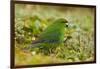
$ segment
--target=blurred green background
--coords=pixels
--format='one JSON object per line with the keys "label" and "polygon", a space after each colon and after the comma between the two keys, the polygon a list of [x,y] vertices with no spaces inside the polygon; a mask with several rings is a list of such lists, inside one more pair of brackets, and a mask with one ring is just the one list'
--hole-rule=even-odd
{"label": "blurred green background", "polygon": [[[15,64],[18,65],[27,65],[34,64],[32,65],[39,64],[45,64],[62,63],[76,62],[93,61],[94,59],[94,8],[77,7],[59,6],[40,5],[35,5],[21,4],[16,4],[15,7]],[[30,52],[25,53],[22,49],[23,48],[30,45],[34,39],[35,40],[38,39],[39,34],[48,26],[52,23],[53,23],[54,19],[55,20],[59,18],[64,18],[69,21],[70,25],[74,25],[74,27],[72,28],[68,28],[65,35],[65,39],[67,36],[71,37],[64,43],[65,47],[63,51],[59,51],[56,55],[51,54],[50,56],[40,54],[36,54],[35,52],[30,53]]]}

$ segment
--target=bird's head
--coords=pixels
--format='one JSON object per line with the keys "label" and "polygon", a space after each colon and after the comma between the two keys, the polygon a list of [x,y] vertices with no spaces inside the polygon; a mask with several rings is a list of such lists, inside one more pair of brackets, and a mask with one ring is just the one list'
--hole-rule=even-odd
{"label": "bird's head", "polygon": [[68,26],[68,21],[66,19],[62,18],[58,19],[54,22],[65,25],[67,28]]}

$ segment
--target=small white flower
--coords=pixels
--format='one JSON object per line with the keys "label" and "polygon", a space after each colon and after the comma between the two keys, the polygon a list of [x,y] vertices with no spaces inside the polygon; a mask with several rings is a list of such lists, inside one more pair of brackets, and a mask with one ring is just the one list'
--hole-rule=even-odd
{"label": "small white flower", "polygon": [[32,37],[32,40],[35,40],[35,37]]}
{"label": "small white flower", "polygon": [[34,51],[31,52],[33,56],[34,55],[37,53]]}

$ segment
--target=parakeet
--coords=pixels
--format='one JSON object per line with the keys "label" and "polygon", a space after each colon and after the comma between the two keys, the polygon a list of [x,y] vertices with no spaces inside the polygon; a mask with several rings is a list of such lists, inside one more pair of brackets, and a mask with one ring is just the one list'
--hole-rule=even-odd
{"label": "parakeet", "polygon": [[61,46],[63,44],[64,40],[65,30],[67,26],[68,28],[68,21],[66,19],[62,18],[55,20],[52,24],[47,27],[40,35],[38,39],[32,42],[31,46],[28,46],[27,49],[31,51],[35,51],[33,50],[44,53],[45,54],[49,54],[54,52],[58,46]]}

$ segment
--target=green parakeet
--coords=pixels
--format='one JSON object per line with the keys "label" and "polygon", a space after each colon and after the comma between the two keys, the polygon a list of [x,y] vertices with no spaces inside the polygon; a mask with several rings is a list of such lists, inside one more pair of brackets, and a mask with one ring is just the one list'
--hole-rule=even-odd
{"label": "green parakeet", "polygon": [[40,35],[38,39],[38,40],[33,41],[31,45],[32,46],[28,46],[27,49],[31,51],[35,51],[33,50],[41,52],[45,54],[49,54],[54,52],[58,46],[61,46],[63,44],[64,40],[65,30],[67,26],[68,28],[68,21],[65,19],[61,18],[56,20],[52,23],[52,24],[47,27]]}

